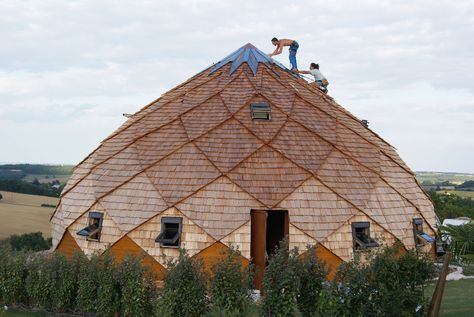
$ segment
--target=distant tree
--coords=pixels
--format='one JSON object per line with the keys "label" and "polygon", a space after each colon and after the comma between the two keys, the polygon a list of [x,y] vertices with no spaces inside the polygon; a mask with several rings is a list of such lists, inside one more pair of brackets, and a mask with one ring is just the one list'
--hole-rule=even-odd
{"label": "distant tree", "polygon": [[3,197],[1,193],[0,194],[0,200],[4,198]]}
{"label": "distant tree", "polygon": [[41,232],[34,232],[32,233],[28,233],[20,235],[14,235],[10,236],[9,240],[11,245],[14,250],[26,250],[37,251],[46,250],[51,247],[51,239],[44,239]]}
{"label": "distant tree", "polygon": [[466,181],[460,185],[459,185],[455,187],[459,189],[474,188],[474,181]]}
{"label": "distant tree", "polygon": [[34,185],[39,186],[40,184],[39,180],[36,178],[35,178],[32,183]]}

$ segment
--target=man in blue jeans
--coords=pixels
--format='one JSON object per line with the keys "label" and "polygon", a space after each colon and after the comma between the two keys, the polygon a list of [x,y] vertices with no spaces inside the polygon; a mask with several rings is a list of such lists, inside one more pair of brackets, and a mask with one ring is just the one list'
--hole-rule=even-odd
{"label": "man in blue jeans", "polygon": [[274,46],[276,46],[276,48],[274,52],[269,54],[270,57],[281,54],[284,46],[289,46],[289,59],[291,66],[291,70],[297,72],[298,68],[297,67],[296,54],[299,47],[299,45],[296,41],[288,39],[284,39],[278,40],[275,36],[271,41]]}

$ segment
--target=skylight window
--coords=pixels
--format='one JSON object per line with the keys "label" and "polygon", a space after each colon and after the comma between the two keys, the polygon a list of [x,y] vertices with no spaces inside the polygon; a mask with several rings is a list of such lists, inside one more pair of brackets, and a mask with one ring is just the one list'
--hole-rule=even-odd
{"label": "skylight window", "polygon": [[413,219],[413,228],[415,243],[416,247],[420,247],[427,243],[432,243],[436,240],[434,238],[423,232],[423,219],[419,218],[415,219]]}
{"label": "skylight window", "polygon": [[99,212],[89,212],[88,224],[89,225],[76,233],[80,236],[84,236],[88,239],[86,240],[96,241],[100,241],[100,237],[101,233],[103,218],[103,213]]}
{"label": "skylight window", "polygon": [[357,251],[365,250],[369,248],[378,247],[379,245],[374,239],[370,237],[370,222],[352,222],[352,230],[353,242],[354,250]]}
{"label": "skylight window", "polygon": [[271,121],[271,108],[269,103],[261,102],[263,103],[252,103],[250,104],[251,116],[253,120]]}
{"label": "skylight window", "polygon": [[180,243],[180,239],[182,228],[182,217],[161,217],[161,232],[155,240],[155,242],[159,243],[163,247],[179,247]]}

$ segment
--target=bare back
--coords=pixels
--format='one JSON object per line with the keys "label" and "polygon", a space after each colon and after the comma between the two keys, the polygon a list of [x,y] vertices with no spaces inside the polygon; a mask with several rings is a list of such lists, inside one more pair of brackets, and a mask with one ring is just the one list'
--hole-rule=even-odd
{"label": "bare back", "polygon": [[280,39],[279,41],[279,45],[277,45],[282,47],[286,46],[291,46],[294,41],[295,40],[287,39]]}

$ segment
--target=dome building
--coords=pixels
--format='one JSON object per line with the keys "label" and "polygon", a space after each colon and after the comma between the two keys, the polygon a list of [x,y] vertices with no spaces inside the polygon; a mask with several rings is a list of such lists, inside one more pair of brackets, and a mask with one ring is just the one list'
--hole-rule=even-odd
{"label": "dome building", "polygon": [[431,201],[416,181],[414,174],[399,157],[395,149],[332,99],[285,68],[252,45],[248,43],[224,59],[171,90],[133,115],[76,167],[62,194],[60,203],[51,219],[53,248],[69,256],[79,250],[88,255],[110,248],[119,261],[126,253],[145,254],[144,260],[161,278],[166,270],[165,258],[176,257],[181,246],[192,256],[201,256],[208,265],[232,244],[241,251],[243,263],[253,262],[263,268],[267,256],[284,236],[288,235],[291,248],[297,246],[303,255],[308,244],[318,244],[317,253],[335,269],[340,262],[350,260],[354,254],[399,241],[405,249],[419,247],[430,251],[436,226],[435,215]]}

